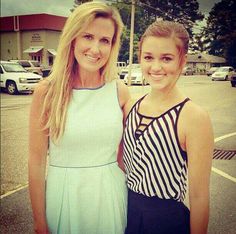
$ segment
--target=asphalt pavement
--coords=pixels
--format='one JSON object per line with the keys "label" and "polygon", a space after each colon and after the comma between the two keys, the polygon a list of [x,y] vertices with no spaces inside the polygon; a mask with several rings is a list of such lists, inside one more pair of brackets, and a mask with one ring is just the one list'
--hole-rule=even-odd
{"label": "asphalt pavement", "polygon": [[[33,95],[28,95],[10,96],[6,94],[1,94],[1,195],[0,228],[0,232],[6,234],[24,234],[33,233],[33,221],[29,198],[27,183],[27,153],[28,123],[29,105]],[[180,79],[180,88],[193,100],[205,107],[209,111],[212,121],[214,129],[214,134],[216,141],[214,146],[218,149],[227,151],[232,150],[236,150],[236,124],[235,120],[236,112],[235,104],[236,100],[236,88],[231,88],[228,82],[211,82],[209,78],[205,77],[196,78],[188,77]],[[209,228],[209,234],[234,234],[236,225],[236,158],[235,156],[228,160],[213,160],[213,170],[211,176],[211,204]],[[137,86],[130,87],[131,96],[138,97],[144,95],[151,88],[148,86],[143,87]]]}

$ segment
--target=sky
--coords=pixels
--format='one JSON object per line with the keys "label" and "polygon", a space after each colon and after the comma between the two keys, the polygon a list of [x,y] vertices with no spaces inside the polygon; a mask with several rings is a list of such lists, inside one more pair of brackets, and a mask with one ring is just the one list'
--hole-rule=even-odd
{"label": "sky", "polygon": [[[74,0],[1,0],[1,16],[8,16],[19,15],[30,14],[45,13],[62,16],[68,16],[70,13],[70,9],[73,8],[74,2]],[[198,0],[200,9],[201,12],[205,14],[209,13],[209,12],[216,2],[218,2],[221,0]]]}
{"label": "sky", "polygon": [[[74,5],[74,0],[0,0],[1,2],[1,16],[27,15],[30,14],[45,13],[55,15],[64,16],[68,17],[71,13],[70,9],[72,9]],[[201,12],[207,16],[214,4],[222,0],[197,0],[199,3],[199,8]],[[196,26],[194,28],[194,32],[198,33],[200,32],[202,27],[206,25],[206,16],[203,21],[199,22],[197,22]],[[98,0],[101,1],[107,1],[105,0]]]}

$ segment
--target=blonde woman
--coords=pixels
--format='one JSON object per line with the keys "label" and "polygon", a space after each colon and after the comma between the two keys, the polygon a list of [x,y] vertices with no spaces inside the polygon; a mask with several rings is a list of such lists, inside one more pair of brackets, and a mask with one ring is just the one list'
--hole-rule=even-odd
{"label": "blonde woman", "polygon": [[[188,48],[189,36],[185,28],[177,22],[165,21],[157,21],[149,26],[141,38],[139,57],[142,71],[144,76],[151,86],[150,92],[136,101],[126,105],[125,112],[127,116],[124,134],[124,162],[127,175],[128,193],[128,214],[126,234],[206,234],[209,216],[209,189],[211,165],[213,150],[213,134],[211,122],[207,112],[187,97],[178,88],[176,84],[183,68],[185,66]],[[184,204],[187,187],[187,179],[188,177],[190,211]]]}
{"label": "blonde woman", "polygon": [[[96,233],[123,234],[126,226],[126,205],[127,193],[123,171],[118,166],[116,152],[122,136],[123,128],[123,115],[122,110],[129,97],[126,86],[116,80],[116,63],[118,55],[121,34],[123,25],[119,13],[114,9],[101,2],[90,2],[78,6],[68,19],[64,27],[59,44],[56,59],[50,76],[38,86],[34,93],[30,115],[29,164],[29,187],[34,219],[35,233],[79,233],[84,234]],[[47,154],[49,154],[48,169],[46,173]]]}

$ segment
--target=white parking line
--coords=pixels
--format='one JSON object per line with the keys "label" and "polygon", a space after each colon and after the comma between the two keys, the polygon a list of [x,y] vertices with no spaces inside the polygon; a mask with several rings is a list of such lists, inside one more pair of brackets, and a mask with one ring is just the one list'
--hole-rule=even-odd
{"label": "white parking line", "polygon": [[0,196],[0,199],[4,198],[12,194],[16,193],[16,192],[28,187],[28,183],[22,186],[17,187],[17,188],[6,193]]}
{"label": "white parking line", "polygon": [[[212,171],[222,176],[223,177],[224,177],[236,183],[236,178],[218,169],[214,167],[212,167]],[[217,142],[222,140],[236,135],[236,132],[232,132],[234,133],[230,133],[219,137],[214,139],[214,142]]]}
{"label": "white parking line", "polygon": [[226,138],[228,138],[232,136],[236,135],[236,132],[232,132],[234,133],[230,133],[219,137],[214,139],[214,142],[217,142],[222,140]]}
{"label": "white parking line", "polygon": [[222,176],[223,177],[224,177],[236,183],[236,178],[232,176],[231,176],[228,174],[214,167],[212,167],[212,171]]}
{"label": "white parking line", "polygon": [[[236,178],[218,169],[214,167],[212,167],[212,171],[236,183]],[[0,196],[0,200],[1,199],[15,193],[16,192],[21,190],[27,187],[28,187],[28,182],[27,184],[19,187],[14,190],[8,192]],[[236,132],[232,132],[234,133],[227,134],[220,137],[214,139],[215,142],[217,142],[224,139],[229,137],[234,136],[236,135]]]}

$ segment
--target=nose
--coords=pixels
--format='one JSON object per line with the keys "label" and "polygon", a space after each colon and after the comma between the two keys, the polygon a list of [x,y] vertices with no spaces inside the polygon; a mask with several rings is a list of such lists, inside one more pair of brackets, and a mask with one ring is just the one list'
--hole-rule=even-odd
{"label": "nose", "polygon": [[90,51],[94,53],[95,54],[99,53],[100,49],[98,48],[100,48],[99,43],[98,41],[93,41],[90,47]]}
{"label": "nose", "polygon": [[154,61],[151,65],[151,70],[156,72],[161,70],[162,68],[162,67],[161,63],[155,61],[155,63]]}

